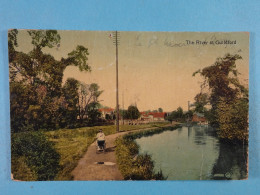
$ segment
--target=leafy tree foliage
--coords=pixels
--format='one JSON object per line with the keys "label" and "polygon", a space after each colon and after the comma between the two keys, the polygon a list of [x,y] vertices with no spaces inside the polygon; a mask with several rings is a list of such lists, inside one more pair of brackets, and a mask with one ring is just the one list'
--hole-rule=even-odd
{"label": "leafy tree foliage", "polygon": [[80,45],[75,48],[77,49],[73,51],[68,54],[69,57],[66,59],[65,60],[66,64],[71,64],[75,66],[78,66],[80,71],[91,71],[91,67],[89,66],[87,62],[88,58],[87,57],[89,54],[88,49],[83,46],[80,46]]}
{"label": "leafy tree foliage", "polygon": [[[62,83],[64,70],[69,66],[74,66],[78,67],[80,71],[92,71],[87,62],[89,53],[87,48],[83,46],[77,46],[74,50],[69,53],[67,57],[60,60],[55,59],[52,55],[44,53],[44,48],[52,48],[59,47],[61,38],[57,31],[53,30],[31,30],[27,31],[33,45],[33,49],[27,53],[19,51],[17,51],[18,43],[18,32],[16,29],[9,31],[8,37],[9,57],[10,85],[11,117],[12,145],[12,170],[15,174],[32,180],[36,178],[36,180],[53,180],[59,169],[59,155],[54,149],[53,144],[48,141],[39,129],[56,129],[62,127],[68,127],[72,128],[77,126],[77,118],[80,114],[80,109],[84,105],[79,101],[86,99],[84,106],[85,113],[90,124],[94,123],[100,115],[97,112],[98,102],[98,98],[102,92],[97,84],[92,84],[87,86],[85,91],[83,92],[81,83],[75,79],[69,78],[62,87]],[[23,168],[27,170],[29,174],[25,175],[20,166],[17,162],[21,162]]]}
{"label": "leafy tree foliage", "polygon": [[17,178],[15,173],[19,166],[16,162],[18,158],[25,157],[25,162],[30,168],[30,172],[35,173],[37,180],[53,180],[57,173],[60,167],[59,163],[60,155],[56,152],[52,143],[48,141],[44,134],[39,131],[37,132],[29,132],[14,134],[12,136],[11,146],[12,148],[11,152],[12,152],[12,167],[12,171],[14,174],[14,178],[23,180],[25,178]]}
{"label": "leafy tree foliage", "polygon": [[[79,117],[82,123],[84,116],[87,116],[88,118],[88,111],[93,111],[94,107],[95,109],[95,113],[97,113],[96,117],[97,117],[101,114],[98,114],[98,109],[100,105],[98,99],[100,95],[101,95],[103,91],[99,90],[100,88],[97,83],[93,83],[89,85],[82,83],[80,84],[79,95],[79,102],[78,109]],[[93,115],[92,116],[93,118]]]}
{"label": "leafy tree foliage", "polygon": [[[10,85],[11,113],[11,128],[14,132],[30,130],[37,130],[41,128],[54,129],[64,125],[69,122],[76,120],[77,110],[72,111],[78,103],[78,95],[75,94],[77,88],[76,85],[76,81],[69,80],[63,89],[62,85],[63,71],[70,65],[79,67],[79,71],[91,71],[90,67],[87,62],[89,53],[88,54],[88,49],[83,46],[77,46],[76,49],[69,53],[67,58],[63,58],[60,60],[56,60],[52,55],[43,53],[43,48],[53,48],[59,46],[61,38],[57,31],[53,30],[31,30],[27,31],[30,37],[33,48],[30,52],[26,53],[15,50],[18,45],[18,32],[15,28],[14,30],[9,31],[8,37],[9,57]],[[74,92],[72,88],[74,84]],[[63,119],[65,115],[66,120]]]}
{"label": "leafy tree foliage", "polygon": [[[221,138],[232,140],[247,140],[248,134],[248,88],[239,83],[238,74],[235,61],[243,59],[240,55],[236,54],[235,55],[227,54],[222,58],[217,58],[216,62],[212,65],[205,68],[201,70],[196,71],[193,75],[200,74],[204,78],[204,82],[201,86],[202,89],[208,87],[210,91],[209,100],[212,107],[210,111],[206,113],[207,118],[210,120],[211,124],[216,124],[219,128],[219,134]],[[200,94],[195,98],[202,100],[205,98]],[[205,102],[204,100],[199,102]]]}
{"label": "leafy tree foliage", "polygon": [[200,74],[204,79],[204,81],[201,87],[204,88],[207,86],[209,87],[211,93],[209,99],[213,109],[216,109],[218,101],[222,98],[224,98],[228,101],[232,101],[235,97],[240,96],[245,96],[247,92],[247,90],[244,86],[240,84],[237,76],[239,74],[236,68],[236,66],[235,62],[243,58],[241,56],[237,54],[233,55],[229,54],[227,54],[222,58],[217,58],[216,62],[212,65],[205,68],[201,70],[196,71],[193,75]]}
{"label": "leafy tree foliage", "polygon": [[193,116],[193,112],[194,111],[191,110],[187,111],[184,115],[184,119],[185,117],[186,121],[191,121],[191,120]]}
{"label": "leafy tree foliage", "polygon": [[92,126],[96,124],[98,121],[98,120],[101,116],[101,114],[98,109],[100,108],[100,104],[97,102],[93,102],[89,103],[86,107],[86,108],[87,124]]}
{"label": "leafy tree foliage", "polygon": [[132,119],[130,120],[138,119],[140,117],[140,113],[137,107],[133,105],[131,105],[128,107],[127,114],[127,119]]}
{"label": "leafy tree foliage", "polygon": [[14,30],[10,30],[8,34],[8,42],[9,56],[9,60],[10,62],[13,61],[15,52],[15,47],[17,47],[18,46],[17,39],[18,30],[16,29],[12,29]]}
{"label": "leafy tree foliage", "polygon": [[129,118],[128,115],[128,110],[122,110],[124,109],[121,110],[120,108],[119,113],[120,111],[120,117],[121,115],[124,119],[128,119]]}
{"label": "leafy tree foliage", "polygon": [[206,109],[205,107],[208,103],[209,101],[208,94],[204,93],[200,93],[196,95],[194,99],[195,101],[195,108],[194,110],[195,112],[204,113]]}
{"label": "leafy tree foliage", "polygon": [[185,116],[183,112],[183,109],[180,107],[178,107],[175,111],[171,112],[171,114],[165,118],[167,119],[167,120],[171,122],[174,121],[180,121],[184,120]]}
{"label": "leafy tree foliage", "polygon": [[79,81],[73,78],[68,78],[64,86],[63,87],[63,92],[65,99],[66,103],[64,121],[65,124],[68,124],[68,127],[72,128],[75,127],[77,120],[78,113],[78,109],[79,93],[78,93],[80,85]]}
{"label": "leafy tree foliage", "polygon": [[245,98],[237,98],[230,102],[229,102],[223,99],[219,102],[218,107],[216,112],[217,114],[217,118],[220,130],[219,133],[220,138],[227,139],[233,141],[242,141],[245,143],[249,142],[248,141],[248,100]]}
{"label": "leafy tree foliage", "polygon": [[158,108],[158,112],[160,113],[164,111],[163,110],[162,108]]}
{"label": "leafy tree foliage", "polygon": [[56,30],[28,30],[28,34],[30,35],[32,39],[31,43],[36,47],[34,48],[41,49],[47,47],[51,48],[57,45],[60,41],[60,36],[57,32]]}
{"label": "leafy tree foliage", "polygon": [[176,111],[176,114],[178,118],[182,118],[183,116],[183,111],[182,107],[178,107]]}

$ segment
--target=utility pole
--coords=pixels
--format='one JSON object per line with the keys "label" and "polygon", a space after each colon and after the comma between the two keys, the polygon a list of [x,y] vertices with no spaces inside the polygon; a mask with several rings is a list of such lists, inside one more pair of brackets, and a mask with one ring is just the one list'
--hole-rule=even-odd
{"label": "utility pole", "polygon": [[124,126],[124,91],[122,94],[122,105],[123,107],[122,118],[123,122],[122,120]]}
{"label": "utility pole", "polygon": [[115,44],[116,48],[116,131],[119,132],[119,100],[118,93],[119,95],[118,84],[118,48],[120,35],[119,34],[117,31],[114,31],[113,34],[113,43]]}

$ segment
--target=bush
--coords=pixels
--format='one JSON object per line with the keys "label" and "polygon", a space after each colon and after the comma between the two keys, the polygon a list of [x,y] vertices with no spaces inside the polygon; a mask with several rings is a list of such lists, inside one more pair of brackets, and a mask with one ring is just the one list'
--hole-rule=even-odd
{"label": "bush", "polygon": [[248,99],[244,99],[240,98],[242,99],[235,99],[231,102],[226,101],[222,99],[219,101],[217,109],[217,115],[219,126],[219,130],[218,134],[221,139],[229,140],[229,142],[243,142],[247,143],[248,141]]}
{"label": "bush", "polygon": [[164,127],[153,129],[143,131],[135,132],[127,134],[122,137],[117,138],[116,143],[116,152],[117,162],[119,166],[119,169],[123,176],[126,181],[130,179],[135,180],[165,180],[168,178],[163,175],[161,170],[155,174],[154,169],[154,163],[150,155],[146,154],[139,154],[139,147],[135,140],[135,139],[161,133],[165,131],[172,131],[180,127],[178,124],[173,127],[169,126],[168,127]]}
{"label": "bush", "polygon": [[13,179],[20,180],[29,181],[33,181],[37,180],[37,176],[28,166],[25,161],[26,161],[24,156],[22,157],[14,158],[13,157],[11,162],[12,164],[12,174],[16,177]]}
{"label": "bush", "polygon": [[135,141],[133,140],[137,138],[137,137],[146,136],[157,133],[161,132],[167,129],[163,128],[162,129],[150,130],[148,130],[140,132],[132,133],[116,139],[116,152],[117,162],[119,166],[119,169],[123,176],[125,180],[163,180],[167,179],[163,176],[162,171],[160,171],[157,173],[154,172],[154,163],[152,160],[150,155],[146,154],[139,154],[139,147]]}
{"label": "bush", "polygon": [[[55,150],[52,143],[48,141],[44,134],[41,132],[26,132],[20,133],[12,134],[11,150],[12,156],[12,172],[16,170],[19,164],[15,163],[19,158],[23,157],[26,164],[31,171],[31,172],[36,174],[38,180],[53,180],[59,169],[59,162],[60,156]],[[22,180],[26,180],[26,178],[18,178]],[[16,178],[16,175],[13,176]]]}

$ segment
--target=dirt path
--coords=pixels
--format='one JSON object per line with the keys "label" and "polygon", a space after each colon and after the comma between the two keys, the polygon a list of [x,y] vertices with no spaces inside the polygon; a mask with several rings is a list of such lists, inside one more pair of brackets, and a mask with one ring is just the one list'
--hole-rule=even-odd
{"label": "dirt path", "polygon": [[[131,132],[145,130],[159,128],[157,127],[153,128],[151,128],[135,130],[124,132],[122,132],[106,136],[106,148],[107,148],[105,153],[96,153],[96,146],[95,142],[90,145],[87,151],[84,155],[79,161],[78,165],[77,166],[72,172],[72,174],[74,178],[74,180],[123,180],[123,177],[120,172],[116,163],[115,147],[115,143],[116,138],[123,135]],[[97,164],[97,162],[104,162],[104,164]]]}

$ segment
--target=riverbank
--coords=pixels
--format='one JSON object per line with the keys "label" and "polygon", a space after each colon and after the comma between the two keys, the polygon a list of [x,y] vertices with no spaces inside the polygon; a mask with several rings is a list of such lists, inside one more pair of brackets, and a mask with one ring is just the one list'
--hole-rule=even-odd
{"label": "riverbank", "polygon": [[[60,163],[61,169],[54,180],[70,180],[74,178],[71,174],[72,170],[77,166],[79,161],[87,151],[91,144],[95,141],[96,135],[99,129],[102,129],[106,136],[116,133],[116,128],[113,124],[109,126],[105,126],[87,127],[77,129],[73,129],[65,130],[64,129],[56,131],[46,132],[47,137],[48,136],[49,140],[55,143],[55,147],[61,157]],[[160,126],[166,124],[147,124],[143,125],[137,125],[133,126],[127,125],[120,125],[120,131],[124,132],[133,130],[138,129],[142,129]]]}
{"label": "riverbank", "polygon": [[[50,141],[54,143],[55,150],[60,154],[60,164],[61,168],[59,172],[55,178],[55,180],[71,180],[74,178],[71,174],[72,170],[77,166],[79,161],[87,151],[91,144],[95,141],[96,135],[99,129],[102,129],[106,136],[116,133],[116,126],[112,125],[108,126],[104,126],[86,127],[75,129],[63,129],[51,131],[45,133]],[[154,127],[160,127],[166,124],[159,124],[151,123],[153,124],[135,125],[120,125],[120,131],[124,132],[139,129],[144,129]]]}
{"label": "riverbank", "polygon": [[142,131],[130,133],[116,139],[116,155],[117,159],[118,167],[123,176],[124,180],[165,180],[166,178],[162,173],[162,171],[155,173],[154,168],[154,163],[150,155],[146,154],[139,154],[139,147],[135,140],[138,138],[150,136],[155,134],[159,134],[165,131],[171,131],[177,129],[180,125],[173,125],[175,126],[170,126],[153,129]]}
{"label": "riverbank", "polygon": [[[93,143],[89,146],[87,151],[79,161],[76,167],[72,172],[73,179],[76,180],[123,180],[124,178],[118,168],[118,165],[116,159],[115,150],[117,146],[115,145],[115,141],[117,138],[129,133],[129,131],[123,131],[125,132],[121,132],[109,135],[106,136],[106,152],[96,152],[96,143]],[[131,130],[131,132],[137,132],[146,130],[157,129],[162,125],[161,123],[158,127],[155,123],[153,127],[142,129],[142,128]],[[166,125],[170,125],[168,124],[164,124],[164,127]]]}
{"label": "riverbank", "polygon": [[247,178],[247,166],[248,158],[247,147],[242,145],[233,145],[222,143],[213,128],[204,126],[195,125],[190,127],[183,126],[175,131],[166,131],[160,134],[146,137],[142,137],[135,140],[139,147],[139,154],[150,154],[154,163],[154,168],[155,172],[162,171],[163,175],[167,177],[167,180],[215,180],[219,179],[226,180],[234,179],[234,180]]}
{"label": "riverbank", "polygon": [[[15,178],[24,181],[33,181],[41,179],[42,180],[72,180],[73,178],[71,174],[72,170],[77,166],[80,159],[85,154],[89,147],[94,141],[97,133],[99,129],[103,129],[106,136],[116,133],[116,128],[113,124],[109,126],[104,126],[86,127],[74,129],[62,129],[50,131],[39,131],[38,133],[33,131],[30,132],[16,133],[12,135],[12,172]],[[132,130],[159,127],[166,124],[159,124],[151,123],[153,124],[135,125],[120,125],[120,130],[124,132]],[[44,166],[54,162],[54,159],[59,161],[53,166],[47,166],[50,170],[44,175],[51,175],[51,177],[39,177],[38,170],[45,169]],[[43,156],[39,154],[44,150],[44,154],[53,156],[53,158],[48,157],[38,158]],[[30,147],[28,152],[27,145],[37,145],[37,147]],[[37,161],[38,162],[33,162],[32,154]],[[46,146],[52,146],[50,148]]]}

